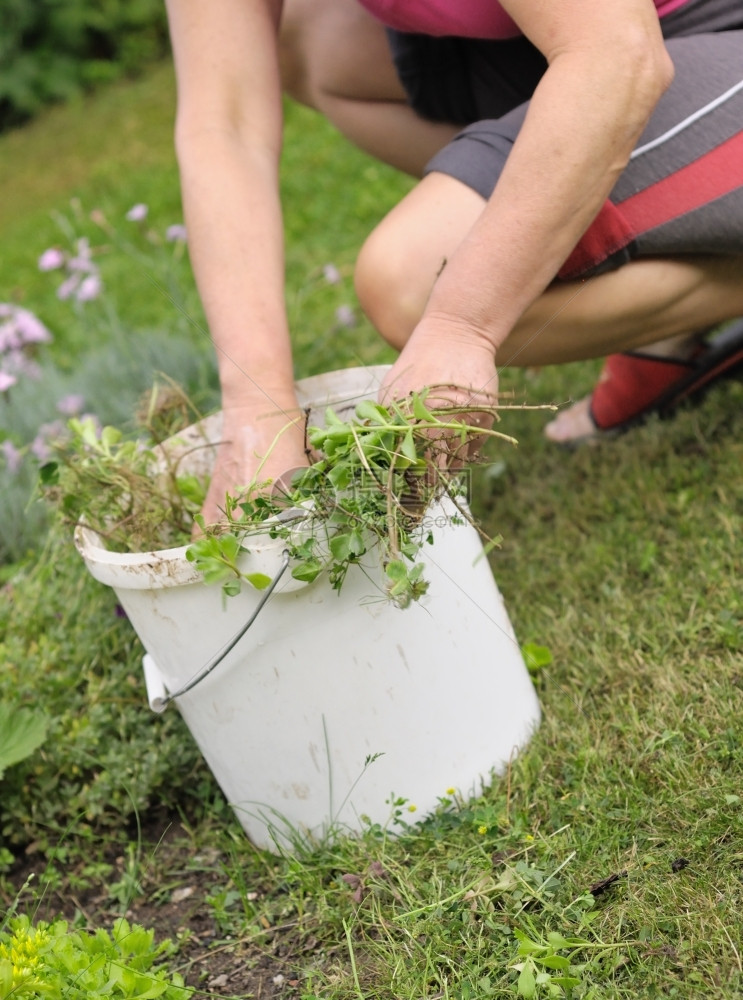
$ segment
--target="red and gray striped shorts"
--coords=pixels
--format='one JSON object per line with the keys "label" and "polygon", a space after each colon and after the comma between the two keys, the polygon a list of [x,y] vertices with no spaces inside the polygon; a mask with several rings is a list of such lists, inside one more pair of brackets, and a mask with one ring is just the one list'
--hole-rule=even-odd
{"label": "red and gray striped shorts", "polygon": [[[674,82],[663,96],[607,203],[561,269],[559,278],[574,279],[614,268],[636,257],[693,254],[743,255],[743,5],[739,0],[694,0],[661,22],[675,70]],[[413,107],[425,117],[469,124],[429,162],[426,172],[438,171],[454,176],[487,198],[491,194],[528,109],[528,98],[546,67],[543,58],[524,38],[503,43],[390,34],[390,43],[399,74]]]}

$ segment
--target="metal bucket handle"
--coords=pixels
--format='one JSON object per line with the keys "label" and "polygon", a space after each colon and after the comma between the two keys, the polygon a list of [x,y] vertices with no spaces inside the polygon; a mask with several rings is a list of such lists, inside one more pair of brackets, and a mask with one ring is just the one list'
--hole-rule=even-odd
{"label": "metal bucket handle", "polygon": [[157,669],[157,665],[149,654],[145,656],[143,664],[150,708],[157,713],[162,713],[169,703],[193,689],[214,670],[236,646],[256,620],[281,579],[290,562],[290,553],[285,549],[282,554],[282,564],[263,594],[255,609],[247,621],[218,654],[192,679],[173,693],[166,693]]}

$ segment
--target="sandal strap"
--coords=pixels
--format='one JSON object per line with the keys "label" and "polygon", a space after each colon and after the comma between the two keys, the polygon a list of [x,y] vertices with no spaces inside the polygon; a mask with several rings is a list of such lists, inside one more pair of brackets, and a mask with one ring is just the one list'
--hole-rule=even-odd
{"label": "sandal strap", "polygon": [[607,358],[591,398],[590,411],[596,427],[601,430],[611,430],[636,419],[655,404],[675,382],[683,380],[694,366],[693,361],[623,353],[611,355]]}

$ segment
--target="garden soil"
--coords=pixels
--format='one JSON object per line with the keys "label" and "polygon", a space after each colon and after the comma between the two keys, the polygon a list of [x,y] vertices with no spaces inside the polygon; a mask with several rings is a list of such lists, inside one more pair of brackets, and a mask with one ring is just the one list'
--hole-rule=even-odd
{"label": "garden soil", "polygon": [[[254,1000],[290,999],[300,995],[305,977],[297,970],[305,968],[318,943],[299,934],[294,923],[253,927],[245,939],[230,937],[219,929],[218,907],[209,901],[230,888],[225,872],[228,859],[213,848],[194,850],[178,818],[161,818],[142,831],[136,893],[122,903],[112,897],[112,886],[125,884],[128,859],[121,854],[100,858],[114,868],[99,885],[91,886],[82,861],[77,872],[56,863],[60,876],[45,884],[41,876],[49,864],[41,855],[27,854],[0,886],[0,909],[7,911],[30,877],[36,899],[33,907],[29,905],[28,889],[23,891],[21,909],[33,913],[35,921],[63,918],[89,929],[111,929],[114,920],[121,916],[154,931],[156,944],[170,938],[178,950],[167,962],[168,970],[180,973],[196,997],[216,995],[222,998],[250,998]],[[275,893],[275,886],[254,886],[255,899],[265,891]],[[90,886],[79,890],[73,887],[82,883]]]}

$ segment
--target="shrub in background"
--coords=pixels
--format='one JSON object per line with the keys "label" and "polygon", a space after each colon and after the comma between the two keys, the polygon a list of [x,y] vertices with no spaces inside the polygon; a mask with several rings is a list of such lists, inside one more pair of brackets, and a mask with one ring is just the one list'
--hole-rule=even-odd
{"label": "shrub in background", "polygon": [[72,97],[101,82],[133,74],[168,51],[168,35],[164,4],[158,0],[3,0],[0,11],[0,131],[21,123],[35,114],[47,103]]}

